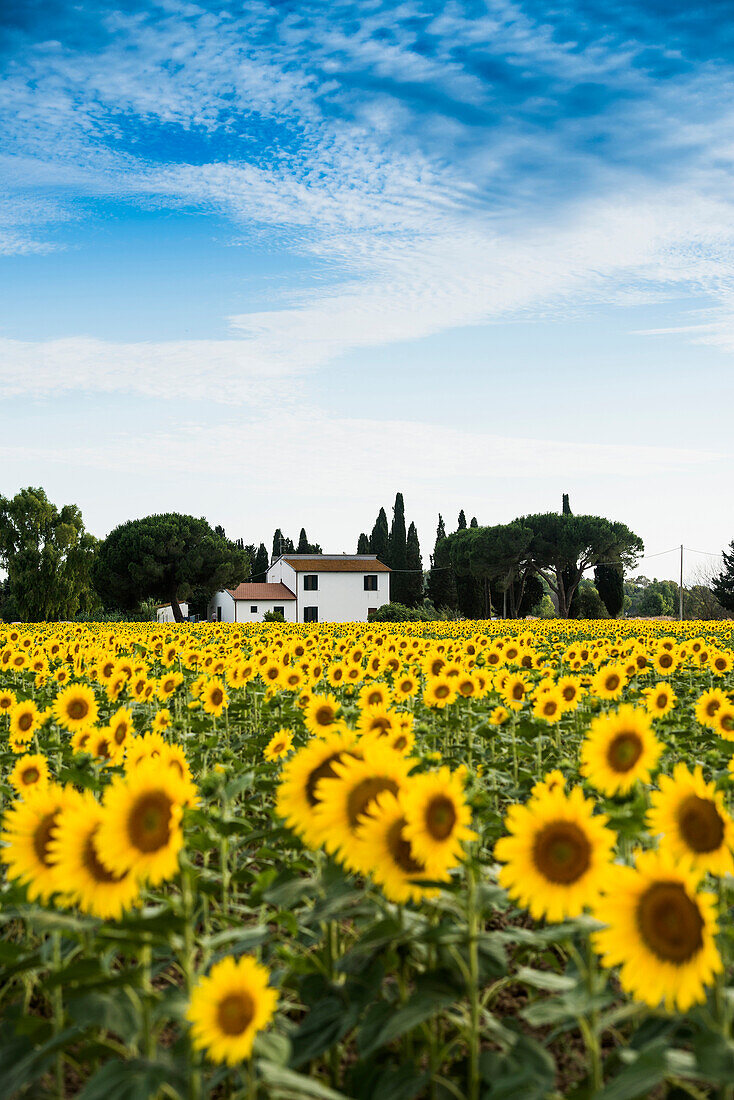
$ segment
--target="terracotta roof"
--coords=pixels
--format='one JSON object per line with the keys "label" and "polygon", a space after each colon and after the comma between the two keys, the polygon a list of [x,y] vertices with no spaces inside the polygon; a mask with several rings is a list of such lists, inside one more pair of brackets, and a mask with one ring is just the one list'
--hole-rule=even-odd
{"label": "terracotta roof", "polygon": [[236,600],[295,600],[296,596],[287,586],[281,583],[242,583],[235,589],[228,589],[229,594]]}
{"label": "terracotta roof", "polygon": [[330,556],[322,555],[311,557],[304,557],[284,555],[283,560],[297,572],[307,572],[311,573],[322,572],[353,572],[364,573],[389,572],[390,568],[375,557]]}

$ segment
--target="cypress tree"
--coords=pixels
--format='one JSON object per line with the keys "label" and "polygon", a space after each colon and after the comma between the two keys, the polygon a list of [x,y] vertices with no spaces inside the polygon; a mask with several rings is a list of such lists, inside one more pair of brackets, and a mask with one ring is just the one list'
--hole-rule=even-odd
{"label": "cypress tree", "polygon": [[302,527],[300,532],[298,545],[296,552],[299,554],[307,554],[311,552],[311,547],[308,541],[305,529]]}
{"label": "cypress tree", "polygon": [[464,510],[461,508],[458,518],[458,523],[457,530],[463,530],[467,528],[467,524]]}
{"label": "cypress tree", "polygon": [[359,535],[356,554],[370,554],[370,541],[368,536],[365,532]]}
{"label": "cypress tree", "polygon": [[280,528],[278,528],[274,531],[272,550],[272,558],[274,559],[286,552],[286,541]]}
{"label": "cypress tree", "polygon": [[712,587],[713,594],[722,606],[729,611],[734,610],[734,540],[729,547],[730,553],[723,552],[724,567],[721,572],[714,580]]}
{"label": "cypress tree", "polygon": [[252,581],[258,583],[262,583],[266,581],[266,576],[270,561],[267,550],[265,545],[261,542],[257,550],[252,567],[251,576]]}
{"label": "cypress tree", "polygon": [[620,613],[624,605],[624,572],[621,564],[600,564],[595,567],[594,582],[600,597],[610,616],[615,619]]}
{"label": "cypress tree", "polygon": [[389,532],[386,514],[384,508],[381,508],[375,523],[370,537],[369,544],[370,553],[374,553],[383,564],[390,564],[389,559]]}
{"label": "cypress tree", "polygon": [[436,609],[447,608],[456,608],[457,602],[455,579],[447,546],[445,525],[442,517],[439,513],[435,546],[431,561],[428,583],[428,596]]}
{"label": "cypress tree", "polygon": [[403,497],[401,493],[397,493],[393,510],[393,517],[389,539],[389,559],[387,563],[395,572],[391,579],[391,601],[406,604],[407,558],[407,541]]}
{"label": "cypress tree", "polygon": [[475,516],[471,519],[470,523],[470,527],[473,528],[477,528],[478,526],[478,522],[476,517]]}
{"label": "cypress tree", "polygon": [[422,603],[424,586],[423,571],[423,566],[417,530],[415,524],[411,522],[408,529],[406,543],[406,566],[408,571],[405,575],[406,579],[404,593],[406,606],[415,607]]}
{"label": "cypress tree", "polygon": [[[575,618],[579,616],[578,588],[577,588],[571,600],[568,610],[568,618]],[[562,514],[566,516],[574,515],[570,509],[569,494],[565,493],[562,496]],[[567,591],[573,582],[573,571],[569,569],[563,570],[563,581],[564,587]]]}

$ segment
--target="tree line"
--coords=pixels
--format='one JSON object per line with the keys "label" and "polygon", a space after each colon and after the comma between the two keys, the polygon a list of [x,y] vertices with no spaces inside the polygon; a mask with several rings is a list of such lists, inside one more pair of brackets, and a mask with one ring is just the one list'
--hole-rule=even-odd
{"label": "tree line", "polygon": [[[596,516],[573,514],[566,494],[560,512],[526,515],[504,524],[483,525],[459,512],[456,530],[448,533],[440,514],[429,569],[424,572],[416,523],[406,524],[404,498],[397,492],[389,525],[385,508],[381,507],[370,533],[358,536],[357,553],[375,555],[392,569],[390,615],[455,614],[474,619],[501,615],[512,619],[532,613],[558,614],[561,618],[675,614],[679,592],[674,582],[624,577],[644,550],[642,540],[623,523]],[[179,603],[188,599],[190,610],[203,616],[212,593],[247,580],[264,581],[271,559],[282,553],[321,554],[321,545],[310,542],[303,527],[296,544],[276,528],[270,555],[264,543],[246,545],[241,538],[229,539],[221,526],[212,528],[206,520],[173,512],[121,523],[101,542],[85,530],[80,509],[75,505],[54,506],[42,488],[28,487],[11,498],[0,497],[0,566],[8,575],[0,583],[0,619],[34,621],[133,616],[154,618],[155,602],[170,603],[176,620],[183,618]],[[734,610],[734,540],[720,573],[684,591],[684,608],[689,617],[720,617]],[[593,582],[585,575],[593,569]]]}

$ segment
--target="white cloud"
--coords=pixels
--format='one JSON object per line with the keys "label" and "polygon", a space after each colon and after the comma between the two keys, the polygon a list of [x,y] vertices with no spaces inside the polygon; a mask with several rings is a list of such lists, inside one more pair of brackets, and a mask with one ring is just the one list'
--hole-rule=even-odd
{"label": "white cloud", "polygon": [[41,397],[76,391],[90,393],[117,394],[125,393],[168,400],[189,399],[225,404],[258,404],[275,400],[287,405],[295,396],[293,377],[298,368],[272,359],[265,360],[246,340],[199,340],[127,343],[110,343],[86,336],[37,342],[0,339],[0,395],[7,397],[22,395]]}

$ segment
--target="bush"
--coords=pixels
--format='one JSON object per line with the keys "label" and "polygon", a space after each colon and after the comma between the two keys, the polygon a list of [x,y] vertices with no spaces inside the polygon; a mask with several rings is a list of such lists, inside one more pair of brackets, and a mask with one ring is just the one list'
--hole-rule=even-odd
{"label": "bush", "polygon": [[410,608],[398,602],[390,602],[369,613],[368,621],[373,622],[395,623],[402,622],[423,622],[434,621],[439,617],[435,611],[430,611],[424,606],[417,608]]}
{"label": "bush", "polygon": [[582,580],[576,592],[576,618],[585,620],[598,619],[606,619],[610,617],[608,612],[596,588],[590,580]]}
{"label": "bush", "polygon": [[276,622],[281,623],[285,622],[284,615],[280,612],[273,611],[269,611],[264,614],[263,621],[266,622]]}

